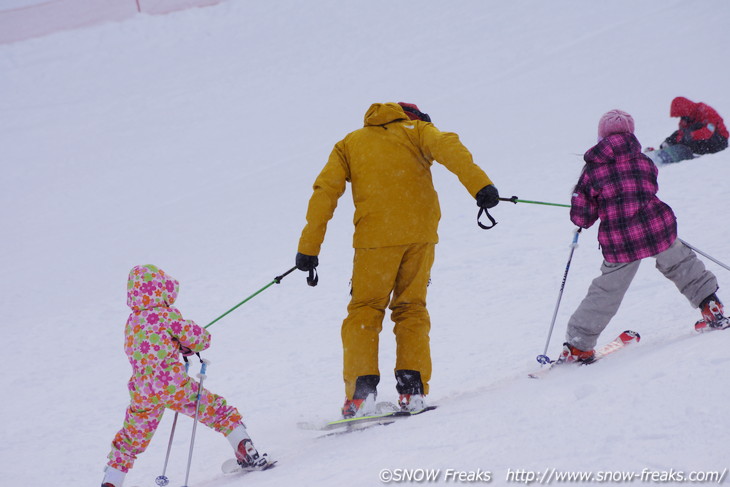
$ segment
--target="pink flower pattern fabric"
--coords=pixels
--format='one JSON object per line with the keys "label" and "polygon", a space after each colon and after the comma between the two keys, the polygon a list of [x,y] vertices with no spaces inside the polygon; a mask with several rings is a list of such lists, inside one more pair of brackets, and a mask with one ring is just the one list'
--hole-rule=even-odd
{"label": "pink flower pattern fabric", "polygon": [[[131,400],[126,412],[123,426],[113,440],[108,465],[124,472],[131,469],[137,456],[147,448],[166,408],[194,417],[199,384],[189,376],[180,360],[180,346],[184,346],[195,352],[203,351],[210,346],[210,333],[190,320],[184,320],[179,310],[172,306],[177,298],[180,284],[156,265],[134,266],[129,275],[127,290],[127,303],[132,311],[126,323],[124,348],[133,370],[128,386]],[[203,389],[200,400],[199,421],[209,427],[227,436],[241,421],[241,416],[235,407],[228,406],[224,398]]]}

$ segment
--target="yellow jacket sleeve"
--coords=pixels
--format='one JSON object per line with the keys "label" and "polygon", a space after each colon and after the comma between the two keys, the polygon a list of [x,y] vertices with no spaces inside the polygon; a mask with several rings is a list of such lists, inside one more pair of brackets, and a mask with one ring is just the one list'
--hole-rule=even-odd
{"label": "yellow jacket sleeve", "polygon": [[424,155],[430,160],[435,160],[443,165],[451,172],[456,175],[462,184],[469,192],[473,196],[485,186],[493,183],[484,171],[474,163],[472,155],[469,151],[461,142],[457,134],[449,132],[442,132],[430,124],[425,124],[420,132],[421,146],[425,151]]}
{"label": "yellow jacket sleeve", "polygon": [[316,179],[313,186],[313,193],[309,201],[306,216],[307,223],[302,232],[297,251],[306,255],[318,256],[326,231],[327,225],[335,210],[339,199],[346,189],[346,183],[350,177],[346,161],[344,157],[344,144],[341,140],[334,148],[325,166]]}

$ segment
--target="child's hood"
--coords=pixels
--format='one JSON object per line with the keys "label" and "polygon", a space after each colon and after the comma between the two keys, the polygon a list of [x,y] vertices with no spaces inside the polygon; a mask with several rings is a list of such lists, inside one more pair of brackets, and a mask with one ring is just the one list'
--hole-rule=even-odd
{"label": "child's hood", "polygon": [[670,116],[673,117],[692,117],[697,109],[698,103],[695,103],[688,99],[680,96],[673,99],[671,103],[670,110]]}
{"label": "child's hood", "polygon": [[641,145],[638,140],[633,134],[627,133],[618,133],[607,136],[601,140],[584,154],[584,161],[587,163],[600,164],[613,163],[634,157],[641,154]]}
{"label": "child's hood", "polygon": [[130,272],[127,285],[127,305],[134,311],[139,311],[162,306],[172,306],[178,295],[179,289],[179,285],[178,281],[156,266],[152,265],[140,265],[134,267]]}

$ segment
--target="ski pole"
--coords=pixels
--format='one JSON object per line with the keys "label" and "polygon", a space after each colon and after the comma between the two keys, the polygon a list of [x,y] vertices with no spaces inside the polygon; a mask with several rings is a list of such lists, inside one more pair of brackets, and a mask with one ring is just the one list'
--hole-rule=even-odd
{"label": "ski pole", "polygon": [[200,372],[197,376],[199,379],[198,392],[195,407],[195,412],[189,453],[184,486],[182,487],[188,487],[188,482],[190,470],[195,437],[197,425],[198,423],[200,402],[203,388],[203,382],[206,377],[207,366],[211,363],[206,359],[202,359],[198,353],[201,363],[201,368]]}
{"label": "ski pole", "polygon": [[[167,451],[164,463],[163,470],[162,474],[155,479],[156,485],[163,487],[169,484],[169,479],[166,475],[166,471],[171,451],[174,435],[179,414],[176,410],[174,417],[169,440]],[[183,356],[183,359],[185,363],[185,373],[187,374],[189,370],[189,362],[187,357]]]}
{"label": "ski pole", "polygon": [[719,265],[727,270],[730,270],[730,266],[724,264],[718,260],[696,248],[691,245],[685,241],[681,239],[679,239],[684,245],[715,263]]}
{"label": "ski pole", "polygon": [[221,319],[229,314],[248,301],[262,292],[266,289],[274,284],[279,284],[283,278],[295,270],[296,270],[296,265],[283,274],[274,278],[271,282],[240,302],[207,325],[204,326],[204,328],[208,328]]}
{"label": "ski pole", "polygon": [[[477,223],[480,228],[485,229],[490,229],[494,227],[497,223],[496,221],[485,208],[480,208],[477,218]],[[511,202],[515,204],[520,203],[527,203],[532,204],[553,206],[570,208],[571,205],[529,200],[525,200],[519,199],[516,195],[509,198],[499,197],[499,201],[506,201]],[[491,223],[491,225],[486,225],[480,222],[480,218],[484,212]]]}
{"label": "ski pole", "polygon": [[571,248],[568,261],[565,270],[557,301],[554,310],[543,354],[536,357],[537,361],[543,365],[550,363],[550,358],[546,355],[548,349],[555,323],[567,278],[574,252],[578,245],[578,239],[581,228],[578,228],[575,232],[570,248]]}
{"label": "ski pole", "polygon": [[525,200],[520,199],[516,196],[512,196],[511,198],[504,198],[500,197],[499,200],[502,201],[507,201],[511,202],[515,204],[519,203],[523,203],[552,206],[565,207],[570,208],[571,205],[546,202],[539,201]]}

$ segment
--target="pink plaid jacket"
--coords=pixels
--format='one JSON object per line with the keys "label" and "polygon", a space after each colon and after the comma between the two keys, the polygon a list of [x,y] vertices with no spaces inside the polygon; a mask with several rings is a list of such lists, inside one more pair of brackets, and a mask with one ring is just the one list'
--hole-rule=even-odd
{"label": "pink plaid jacket", "polygon": [[677,237],[676,217],[670,207],[656,196],[658,189],[657,177],[658,171],[653,162],[641,152],[641,145],[633,134],[621,133],[608,136],[586,152],[584,158],[586,164],[572,195],[570,217],[572,222],[581,228],[588,228],[600,218],[598,238],[605,260],[611,263],[625,263],[653,256],[667,249]]}

